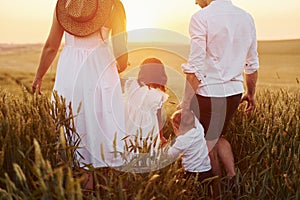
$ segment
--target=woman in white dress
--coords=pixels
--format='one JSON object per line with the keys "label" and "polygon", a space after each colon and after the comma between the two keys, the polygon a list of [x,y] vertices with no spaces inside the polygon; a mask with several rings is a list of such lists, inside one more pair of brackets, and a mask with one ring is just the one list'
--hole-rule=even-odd
{"label": "woman in white dress", "polygon": [[[43,49],[38,69],[32,85],[33,92],[41,92],[42,79],[51,64],[57,53],[64,33],[65,33],[65,45],[60,55],[56,75],[54,87],[58,94],[66,98],[66,103],[71,102],[74,114],[81,103],[81,110],[75,118],[75,128],[80,137],[81,141],[77,150],[82,156],[79,160],[81,167],[91,164],[94,168],[110,166],[114,167],[122,165],[123,162],[120,154],[115,152],[122,152],[125,148],[122,140],[125,136],[124,127],[124,108],[122,100],[122,94],[118,72],[124,71],[127,66],[127,60],[126,17],[123,5],[119,0],[58,0],[54,14],[53,21],[50,33]],[[108,42],[110,31],[112,35],[113,55],[110,49]],[[115,139],[116,144],[113,144]]]}
{"label": "woman in white dress", "polygon": [[[163,64],[158,58],[148,58],[143,61],[140,67],[138,78],[130,78],[125,82],[124,91],[125,112],[126,120],[126,131],[128,135],[130,135],[129,139],[133,142],[134,149],[129,149],[135,153],[149,153],[149,156],[153,156],[154,152],[158,153],[159,147],[167,142],[163,135],[162,105],[168,99],[168,95],[165,93],[166,89],[167,77]],[[153,137],[148,137],[151,133]]]}

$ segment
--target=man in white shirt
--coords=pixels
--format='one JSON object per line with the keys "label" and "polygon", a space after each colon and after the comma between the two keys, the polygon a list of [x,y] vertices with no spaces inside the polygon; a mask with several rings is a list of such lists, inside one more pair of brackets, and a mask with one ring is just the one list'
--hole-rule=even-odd
{"label": "man in white shirt", "polygon": [[[181,108],[191,108],[199,119],[205,130],[207,143],[214,175],[221,175],[218,162],[219,157],[224,164],[228,177],[235,177],[234,160],[230,144],[223,138],[219,135],[224,134],[226,127],[237,108],[240,102],[244,101],[248,102],[246,110],[247,114],[255,108],[254,94],[258,75],[257,71],[259,67],[257,48],[256,31],[253,19],[250,14],[233,5],[230,0],[196,0],[196,4],[200,5],[202,9],[193,15],[190,22],[190,32],[191,42],[190,53],[188,63],[182,65],[183,72],[186,74],[186,83],[185,94],[181,104]],[[244,77],[245,79],[246,92],[244,94]]]}

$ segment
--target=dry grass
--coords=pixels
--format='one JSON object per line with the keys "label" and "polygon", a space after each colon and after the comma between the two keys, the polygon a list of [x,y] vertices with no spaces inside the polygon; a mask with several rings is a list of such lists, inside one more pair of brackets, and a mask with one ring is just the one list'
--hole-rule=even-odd
{"label": "dry grass", "polygon": [[[188,199],[192,196],[196,199],[208,199],[211,190],[208,184],[200,185],[198,181],[186,180],[182,177],[183,170],[179,160],[161,169],[148,173],[138,174],[127,172],[123,172],[108,168],[90,170],[94,172],[96,179],[96,189],[88,193],[80,187],[82,172],[77,170],[76,160],[74,160],[74,149],[66,143],[64,129],[69,136],[77,134],[72,124],[72,113],[66,115],[69,106],[65,106],[63,100],[57,97],[55,103],[51,103],[45,96],[39,97],[30,95],[25,91],[22,98],[15,98],[8,93],[1,91],[0,98],[0,175],[0,197],[6,199],[63,199],[67,198],[82,199],[89,199],[93,197],[99,199]],[[247,116],[243,111],[245,105],[241,105],[240,109],[230,125],[227,138],[231,142],[235,155],[237,171],[237,180],[236,191],[234,195],[228,185],[226,178],[214,179],[215,184],[219,187],[219,193],[213,193],[215,199],[230,199],[234,197],[244,199],[299,199],[300,170],[299,166],[300,150],[300,106],[299,102],[300,94],[284,90],[259,90],[257,97],[257,108],[252,114]],[[172,128],[167,124],[164,128],[167,133]]]}
{"label": "dry grass", "polygon": [[[65,132],[69,136],[76,133],[72,123],[72,113],[67,114],[68,107],[62,99],[56,96],[56,103],[50,103],[49,96],[53,87],[55,66],[45,78],[44,85],[44,95],[39,97],[28,93],[37,63],[39,46],[32,50],[0,49],[0,56],[1,66],[0,73],[0,165],[0,199],[192,199],[209,199],[210,188],[208,184],[201,185],[197,181],[185,180],[182,176],[183,171],[179,160],[159,170],[143,174],[137,174],[106,168],[97,170],[91,169],[97,178],[95,190],[88,192],[81,189],[82,172],[76,170],[76,162],[73,154],[76,149],[70,147],[63,138]],[[218,178],[213,181],[219,188],[219,193],[213,193],[215,199],[300,199],[300,162],[300,106],[299,80],[299,53],[290,53],[289,49],[294,52],[295,46],[285,48],[285,54],[270,52],[274,48],[268,46],[269,50],[261,54],[261,68],[256,110],[250,116],[243,113],[244,105],[240,106],[239,111],[231,123],[226,137],[231,142],[235,155],[237,171],[237,179],[236,194],[232,193],[225,178]],[[167,92],[172,96],[165,106],[166,115],[172,113],[180,97],[182,80],[170,78],[169,85],[173,88]],[[167,66],[180,66],[184,59],[169,52],[152,50],[148,52],[146,57],[151,55],[161,58]],[[145,57],[145,52],[135,51],[130,54],[132,67],[137,66]],[[172,131],[168,121],[163,129],[168,135]],[[277,82],[279,87],[273,87]]]}

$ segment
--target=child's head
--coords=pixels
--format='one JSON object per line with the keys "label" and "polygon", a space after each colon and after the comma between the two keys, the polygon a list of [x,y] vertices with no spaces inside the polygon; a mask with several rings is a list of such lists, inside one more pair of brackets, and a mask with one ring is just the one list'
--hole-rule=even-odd
{"label": "child's head", "polygon": [[182,110],[178,110],[172,114],[171,119],[175,135],[177,136],[181,134],[183,134],[190,129],[195,127],[195,117],[191,110],[187,109],[180,109]]}
{"label": "child's head", "polygon": [[165,91],[165,87],[167,82],[167,77],[163,63],[158,59],[156,58],[147,58],[142,62],[138,76],[138,81],[140,84],[144,84],[148,86],[148,87],[160,89],[160,90]]}

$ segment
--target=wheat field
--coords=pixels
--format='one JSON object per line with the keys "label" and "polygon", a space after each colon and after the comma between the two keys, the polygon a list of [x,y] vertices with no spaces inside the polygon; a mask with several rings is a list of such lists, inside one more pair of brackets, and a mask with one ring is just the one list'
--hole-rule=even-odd
{"label": "wheat field", "polygon": [[[96,182],[94,190],[88,191],[82,188],[82,172],[77,170],[74,159],[74,148],[67,145],[64,135],[73,134],[74,130],[72,123],[72,112],[66,112],[69,108],[61,97],[55,96],[55,103],[49,101],[55,77],[57,57],[44,79],[42,96],[30,94],[31,85],[38,62],[42,46],[41,44],[27,45],[12,45],[4,44],[0,45],[0,172],[0,199],[7,199],[300,199],[300,100],[300,40],[289,40],[287,41],[259,41],[259,55],[261,67],[259,71],[258,90],[256,97],[257,103],[255,111],[248,116],[244,112],[245,104],[241,105],[230,125],[226,137],[230,141],[234,153],[237,172],[235,192],[230,188],[226,177],[208,179],[204,185],[194,180],[185,180],[182,176],[183,170],[179,160],[158,170],[143,174],[138,174],[105,168],[99,170],[93,169]],[[158,49],[150,48],[140,49],[133,47],[129,57],[130,65],[127,70],[122,74],[122,78],[136,75],[136,69],[143,59],[147,57],[159,57],[167,67],[170,100],[164,105],[166,116],[173,112],[181,97],[184,84],[184,77],[181,72],[180,65],[186,61],[186,56],[178,55],[163,48]],[[166,134],[171,134],[172,130],[167,120],[164,129]],[[183,52],[188,53],[188,46],[175,46]]]}

